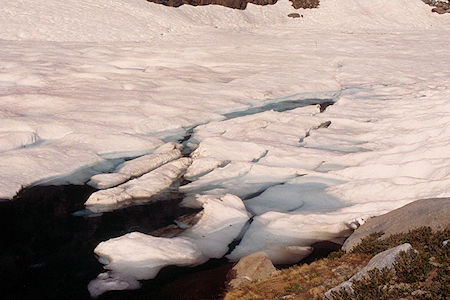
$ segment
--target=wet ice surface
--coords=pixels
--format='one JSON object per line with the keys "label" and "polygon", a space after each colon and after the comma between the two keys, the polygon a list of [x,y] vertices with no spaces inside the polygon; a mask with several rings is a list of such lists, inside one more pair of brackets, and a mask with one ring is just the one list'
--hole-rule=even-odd
{"label": "wet ice surface", "polygon": [[[137,204],[168,205],[166,193],[185,193],[187,199],[208,199],[195,205],[204,211],[188,226],[181,221],[164,228],[145,229],[138,245],[156,255],[143,258],[158,266],[174,264],[196,264],[208,258],[225,255],[233,260],[255,251],[266,251],[276,263],[290,263],[300,260],[311,252],[311,246],[326,241],[339,242],[369,216],[378,215],[420,198],[447,196],[450,189],[449,164],[450,131],[448,35],[449,18],[434,14],[420,1],[399,1],[322,0],[320,9],[302,11],[304,18],[298,21],[285,16],[293,10],[288,1],[280,1],[275,6],[257,7],[252,5],[244,12],[215,6],[170,8],[142,1],[47,1],[38,5],[31,0],[17,1],[7,0],[0,10],[0,61],[0,199],[8,200],[24,188],[37,185],[87,183],[104,189],[87,202],[88,212],[80,203],[92,196],[85,194],[74,211],[63,211],[64,218],[79,218],[88,222],[120,213],[122,207],[129,211],[146,207]],[[93,261],[86,253],[93,250],[98,243],[115,247],[99,247],[97,251],[108,269],[91,271],[91,279],[104,272],[94,283],[96,292],[136,286],[138,280],[153,277],[157,269],[140,269],[140,264],[127,255],[128,233],[143,230],[131,228],[116,235],[114,230],[99,236],[84,250],[86,261]],[[190,258],[179,263],[176,243],[181,238],[192,252]],[[175,242],[174,259],[157,257],[159,246]],[[42,199],[31,197],[30,208],[40,207]],[[166,143],[184,139],[185,149]],[[323,111],[326,100],[337,102]],[[43,262],[38,260],[29,264],[38,268]],[[247,226],[248,213],[253,214],[251,225]],[[56,248],[61,240],[51,238]],[[179,150],[190,157],[180,158]],[[59,265],[70,270],[73,264]]]}

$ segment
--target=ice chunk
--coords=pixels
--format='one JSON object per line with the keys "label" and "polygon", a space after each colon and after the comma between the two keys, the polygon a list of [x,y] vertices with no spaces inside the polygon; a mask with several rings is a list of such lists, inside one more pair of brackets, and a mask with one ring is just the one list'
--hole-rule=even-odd
{"label": "ice chunk", "polygon": [[133,232],[117,238],[111,239],[98,245],[94,251],[99,257],[100,262],[104,264],[108,272],[100,274],[97,278],[90,282],[88,288],[91,296],[96,297],[109,290],[135,289],[140,286],[138,280],[150,279],[155,277],[161,268],[170,265],[185,266],[198,264],[204,262],[205,258],[197,246],[192,242],[183,238],[159,238],[137,232]]}
{"label": "ice chunk", "polygon": [[181,177],[192,161],[190,158],[180,158],[180,159],[170,162],[138,178],[129,181],[123,184],[113,188],[98,191],[92,194],[85,203],[86,207],[93,212],[100,212],[111,211],[123,207],[152,201],[158,194],[167,189],[180,177]]}
{"label": "ice chunk", "polygon": [[92,176],[90,180],[87,184],[97,189],[107,189],[116,186],[129,180],[131,178],[128,175],[119,173],[106,173],[102,174],[99,174]]}
{"label": "ice chunk", "polygon": [[88,290],[92,298],[96,298],[102,294],[108,291],[117,290],[130,290],[139,289],[141,286],[140,282],[134,277],[130,276],[129,277],[122,275],[117,274],[110,272],[105,272],[98,275],[96,279],[90,281],[88,285]]}
{"label": "ice chunk", "polygon": [[91,296],[96,297],[109,290],[135,289],[140,287],[138,280],[150,279],[155,277],[162,267],[170,265],[183,266],[193,266],[204,262],[210,258],[221,258],[228,250],[228,245],[238,237],[249,218],[241,199],[229,194],[224,196],[203,195],[187,198],[183,201],[183,205],[191,207],[203,207],[203,211],[198,214],[200,217],[197,223],[183,232],[180,236],[171,238],[160,238],[135,232],[100,243],[95,250],[100,262],[106,265],[105,268],[110,271],[101,274],[95,279],[90,282],[88,288]]}
{"label": "ice chunk", "polygon": [[176,149],[166,152],[146,155],[123,163],[117,167],[115,171],[118,173],[129,175],[131,177],[138,177],[155,169],[168,162],[181,157],[181,150]]}
{"label": "ice chunk", "polygon": [[103,174],[99,174],[92,177],[88,184],[99,189],[104,189],[116,186],[127,181],[132,178],[138,177],[155,169],[168,162],[181,157],[181,150],[176,149],[165,152],[146,155],[124,162],[117,167],[113,173]]}
{"label": "ice chunk", "polygon": [[[196,195],[194,200],[201,204],[203,208],[202,215],[197,224],[183,232],[180,236],[188,238],[194,242],[206,257],[211,258],[221,258],[228,250],[228,246],[232,241],[238,237],[242,229],[248,220],[249,216],[241,199],[231,194],[227,194],[222,196],[206,195]],[[192,199],[184,200],[184,205],[188,205],[192,206]]]}

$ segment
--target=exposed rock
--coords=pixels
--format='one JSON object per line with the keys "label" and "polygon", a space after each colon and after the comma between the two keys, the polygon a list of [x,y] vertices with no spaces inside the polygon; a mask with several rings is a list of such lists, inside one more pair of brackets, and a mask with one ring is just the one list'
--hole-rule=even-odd
{"label": "exposed rock", "polygon": [[[272,5],[277,3],[277,0],[147,0],[147,1],[155,3],[173,7],[177,7],[181,6],[185,4],[194,6],[213,5],[219,5],[223,6],[242,10],[246,9],[248,2],[257,5]],[[289,0],[292,2],[292,6],[296,9],[302,8],[306,9],[317,8],[319,5],[320,0]]]}
{"label": "exposed rock", "polygon": [[289,16],[287,17],[296,18],[300,18],[300,14],[296,13],[291,13],[287,15]]}
{"label": "exposed rock", "polygon": [[271,5],[275,4],[278,0],[147,0],[147,1],[165,5],[165,6],[178,7],[184,4],[195,6],[208,5],[212,4],[213,5],[219,5],[232,8],[241,9],[246,9],[248,2],[257,5]]}
{"label": "exposed rock", "polygon": [[278,272],[265,252],[258,252],[242,258],[230,271],[227,276],[228,282],[228,286],[232,288],[237,288],[254,280],[264,279],[269,277]]}
{"label": "exposed rock", "polygon": [[332,294],[333,291],[337,291],[343,288],[348,292],[351,293],[353,292],[352,286],[354,280],[357,280],[367,275],[369,271],[376,268],[380,270],[384,268],[392,268],[395,261],[401,252],[409,252],[414,248],[408,243],[406,243],[382,252],[373,257],[366,266],[348,280],[333,288],[327,291],[324,296],[325,299],[333,299]]}
{"label": "exposed rock", "polygon": [[435,13],[441,14],[450,13],[450,2],[445,0],[421,0],[425,3],[429,5],[434,7],[432,10],[432,12],[437,12]]}
{"label": "exposed rock", "polygon": [[450,8],[447,8],[447,9],[443,7],[436,7],[432,9],[432,12],[437,12],[435,13],[441,14],[450,13]]}
{"label": "exposed rock", "polygon": [[302,8],[306,9],[317,8],[319,5],[320,0],[289,0],[292,2],[292,6],[296,9]]}
{"label": "exposed rock", "polygon": [[424,226],[428,226],[435,230],[446,228],[450,226],[450,198],[436,198],[430,199],[419,200],[392,211],[386,214],[369,219],[366,223],[359,227],[344,243],[342,250],[349,251],[363,239],[372,233],[381,232],[386,233],[381,237],[386,238],[393,234],[401,233],[405,233],[413,229]]}

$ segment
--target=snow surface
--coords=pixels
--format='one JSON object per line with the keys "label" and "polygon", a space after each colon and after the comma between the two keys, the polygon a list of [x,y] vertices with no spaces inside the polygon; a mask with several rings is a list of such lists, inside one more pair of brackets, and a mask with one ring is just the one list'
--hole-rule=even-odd
{"label": "snow surface", "polygon": [[[198,239],[201,230],[195,226],[174,239],[158,239],[133,233],[143,248],[143,261],[151,261],[154,266],[140,274],[140,261],[121,261],[116,269],[109,258],[102,260],[110,271],[99,276],[89,288],[94,296],[111,289],[138,288],[138,280],[153,277],[162,266],[170,264],[192,265],[210,257],[224,256],[229,240],[243,234],[242,241],[228,257],[234,260],[252,252],[266,251],[274,262],[294,262],[307,255],[315,241],[341,239],[368,217],[384,213],[420,198],[450,196],[450,105],[449,73],[450,16],[431,13],[431,8],[419,0],[321,0],[320,9],[296,11],[284,0],[272,6],[249,6],[244,12],[217,6],[170,8],[140,0],[72,0],[60,1],[4,0],[0,10],[0,199],[10,200],[24,187],[41,184],[83,184],[89,181],[95,186],[104,188],[129,180],[121,185],[94,193],[86,206],[99,211],[114,209],[152,199],[185,173],[192,182],[180,188],[191,197],[208,200],[202,204],[207,215],[215,216],[219,229],[208,231],[203,219],[198,223],[212,239]],[[227,120],[228,114],[283,101],[311,99],[332,99],[337,102],[321,114],[315,105],[281,112],[269,111]],[[170,161],[163,159],[159,168],[147,165],[147,159],[178,149],[172,144],[187,135],[193,127],[193,135],[186,145],[195,148],[191,158]],[[115,244],[100,257],[129,257],[130,234],[104,243]],[[232,204],[236,196],[241,197],[254,219],[247,231],[236,233],[248,216],[241,206]],[[218,198],[235,208],[220,216]],[[175,244],[172,252],[147,251],[148,247],[163,249],[166,242]],[[240,225],[227,230],[219,225],[228,219]],[[300,12],[305,17],[295,19],[286,17],[291,12]],[[177,252],[184,246],[190,255]]]}

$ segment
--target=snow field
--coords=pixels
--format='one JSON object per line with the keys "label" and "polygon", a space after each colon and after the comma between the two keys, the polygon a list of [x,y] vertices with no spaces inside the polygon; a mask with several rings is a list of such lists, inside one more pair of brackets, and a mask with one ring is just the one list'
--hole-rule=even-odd
{"label": "snow field", "polygon": [[[266,251],[275,263],[294,263],[309,254],[313,243],[323,240],[340,241],[368,217],[384,213],[420,198],[449,196],[450,93],[448,47],[450,40],[448,15],[434,15],[422,1],[392,0],[322,0],[318,10],[299,10],[305,18],[293,19],[285,15],[294,11],[287,0],[265,8],[250,5],[247,11],[241,11],[215,6],[169,8],[139,0],[47,1],[38,4],[30,0],[6,0],[0,10],[0,200],[10,200],[23,188],[39,184],[90,184],[103,189],[92,195],[86,204],[93,211],[108,211],[149,201],[167,189],[182,175],[193,181],[180,189],[187,194],[185,204],[204,208],[199,222],[175,238],[158,238],[134,232],[102,243],[95,250],[107,270],[89,284],[89,290],[94,297],[108,290],[139,288],[139,280],[154,278],[162,267],[169,265],[195,265],[226,254],[230,242],[243,235],[241,242],[228,257],[233,260],[256,251]],[[226,114],[281,101],[288,96],[298,99],[331,98],[338,101],[321,114],[314,105],[283,112],[269,111],[227,120]],[[178,141],[194,126],[194,134],[187,144],[197,148],[190,158],[182,158],[176,145],[166,143]],[[249,217],[248,211],[255,215],[247,231],[242,231]]]}

